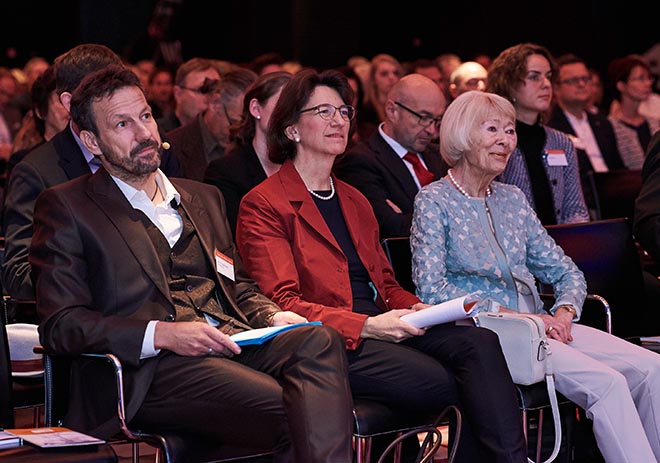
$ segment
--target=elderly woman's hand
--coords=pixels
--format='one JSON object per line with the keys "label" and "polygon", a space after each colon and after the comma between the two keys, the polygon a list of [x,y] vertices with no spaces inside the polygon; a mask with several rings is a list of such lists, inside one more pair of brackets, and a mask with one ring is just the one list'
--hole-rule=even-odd
{"label": "elderly woman's hand", "polygon": [[411,309],[401,309],[399,310],[392,310],[379,315],[367,318],[362,328],[361,335],[362,338],[372,338],[396,343],[411,337],[425,334],[425,329],[417,328],[410,324],[400,319],[404,315],[415,312]]}
{"label": "elderly woman's hand", "polygon": [[566,343],[571,342],[573,339],[571,333],[573,314],[564,310],[560,310],[555,312],[554,316],[546,315],[540,315],[544,322],[546,329],[547,337]]}

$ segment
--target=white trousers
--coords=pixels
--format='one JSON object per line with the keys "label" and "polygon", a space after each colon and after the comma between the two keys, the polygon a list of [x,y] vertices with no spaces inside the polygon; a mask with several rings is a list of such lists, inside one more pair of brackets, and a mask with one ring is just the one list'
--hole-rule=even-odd
{"label": "white trousers", "polygon": [[555,373],[556,389],[586,411],[587,417],[593,420],[593,429],[599,449],[608,463],[658,463],[660,457],[660,354],[648,350],[596,329],[575,323],[572,327],[573,342],[566,344],[550,339],[552,365]]}

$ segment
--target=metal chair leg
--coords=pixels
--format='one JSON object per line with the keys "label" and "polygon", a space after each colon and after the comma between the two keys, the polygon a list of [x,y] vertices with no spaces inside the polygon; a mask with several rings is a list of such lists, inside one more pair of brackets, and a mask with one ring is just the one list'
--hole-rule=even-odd
{"label": "metal chair leg", "polygon": [[542,439],[543,427],[543,409],[540,409],[538,415],[537,439],[536,457],[536,461],[541,462]]}

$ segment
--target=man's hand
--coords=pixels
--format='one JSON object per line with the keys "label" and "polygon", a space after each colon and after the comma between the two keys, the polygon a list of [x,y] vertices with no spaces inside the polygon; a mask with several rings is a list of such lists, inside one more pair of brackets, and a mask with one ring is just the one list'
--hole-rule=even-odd
{"label": "man's hand", "polygon": [[399,310],[392,310],[376,316],[368,317],[363,325],[361,333],[361,338],[370,338],[393,342],[399,342],[413,336],[419,336],[425,334],[425,329],[420,329],[400,319],[404,315],[415,312],[413,309],[401,309]]}
{"label": "man's hand", "polygon": [[241,348],[226,334],[204,322],[158,322],[155,327],[154,344],[155,349],[166,349],[182,356],[220,355],[228,357],[241,353]]}
{"label": "man's hand", "polygon": [[308,321],[306,318],[294,312],[288,311],[283,311],[275,313],[271,320],[271,326],[280,326],[290,324],[304,323]]}

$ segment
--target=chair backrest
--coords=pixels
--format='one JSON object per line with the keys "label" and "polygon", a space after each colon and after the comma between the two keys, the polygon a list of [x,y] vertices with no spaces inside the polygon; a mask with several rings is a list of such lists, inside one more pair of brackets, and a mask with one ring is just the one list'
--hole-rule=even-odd
{"label": "chair backrest", "polygon": [[589,181],[596,204],[598,219],[607,219],[628,217],[632,223],[634,212],[634,203],[640,191],[642,183],[642,179],[641,170],[632,170],[623,169],[604,172],[589,172]]}
{"label": "chair backrest", "polygon": [[405,289],[414,294],[416,289],[412,279],[412,255],[410,245],[409,237],[394,237],[383,239],[381,242],[386,255],[393,268],[395,277],[398,283]]}
{"label": "chair backrest", "polygon": [[11,364],[8,340],[4,318],[0,332],[0,428],[14,428],[13,391]]}
{"label": "chair backrest", "polygon": [[601,295],[610,303],[612,314],[613,334],[623,337],[638,336],[644,333],[644,319],[640,313],[647,306],[644,282],[639,254],[633,239],[630,220],[625,218],[619,218],[582,223],[545,226],[549,234],[584,273],[587,284],[587,293]]}

